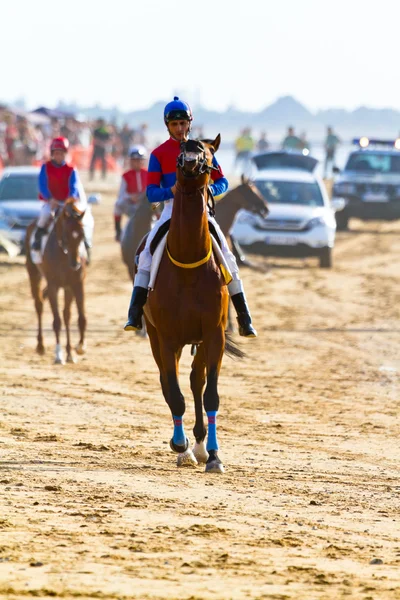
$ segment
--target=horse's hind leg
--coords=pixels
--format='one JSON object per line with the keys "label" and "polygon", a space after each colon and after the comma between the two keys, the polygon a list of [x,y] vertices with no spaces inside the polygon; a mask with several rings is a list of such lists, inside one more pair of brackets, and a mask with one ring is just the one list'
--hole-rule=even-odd
{"label": "horse's hind leg", "polygon": [[83,282],[80,282],[80,285],[74,291],[78,313],[78,325],[80,333],[80,338],[78,343],[76,349],[77,354],[82,355],[86,352],[85,337],[85,333],[87,324],[87,320],[85,315],[84,298],[84,293]]}
{"label": "horse's hind leg", "polygon": [[68,363],[72,363],[76,362],[71,352],[70,327],[71,310],[71,306],[73,298],[73,293],[71,288],[65,288],[64,293],[64,307],[63,314],[66,331],[66,335],[67,339],[66,349],[67,355],[66,360]]}
{"label": "horse's hind leg", "polygon": [[206,463],[209,456],[205,444],[205,439],[207,432],[204,424],[202,399],[203,389],[206,382],[206,367],[203,344],[200,344],[197,348],[196,354],[192,363],[192,368],[190,376],[190,384],[194,399],[196,421],[193,430],[196,441],[193,450],[193,454],[199,463]]}
{"label": "horse's hind leg", "polygon": [[30,282],[32,296],[34,300],[38,321],[38,328],[37,341],[36,352],[41,355],[45,354],[45,350],[43,342],[42,323],[43,305],[43,296],[41,288],[41,281],[42,277],[38,268],[32,263],[30,265],[28,262],[28,271]]}
{"label": "horse's hind leg", "polygon": [[56,338],[55,364],[64,364],[63,351],[60,342],[61,318],[59,313],[58,302],[58,289],[56,286],[48,284],[48,296],[51,307],[53,314],[53,328]]}
{"label": "horse's hind leg", "polygon": [[217,414],[219,406],[218,380],[225,344],[225,335],[222,326],[214,334],[204,341],[207,373],[207,383],[204,395],[204,407],[207,415],[208,421],[207,451],[209,455],[206,465],[206,472],[215,473],[224,473],[224,468],[218,456],[218,451],[219,447],[217,439]]}

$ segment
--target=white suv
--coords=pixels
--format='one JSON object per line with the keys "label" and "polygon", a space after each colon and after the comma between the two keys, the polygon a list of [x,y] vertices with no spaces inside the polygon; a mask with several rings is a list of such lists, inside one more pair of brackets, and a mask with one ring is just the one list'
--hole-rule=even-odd
{"label": "white suv", "polygon": [[232,233],[235,239],[249,250],[272,256],[304,257],[315,256],[319,258],[320,267],[329,269],[332,265],[332,251],[335,242],[336,226],[334,210],[322,181],[314,172],[318,161],[311,157],[296,153],[280,152],[270,152],[252,157],[257,169],[253,179],[254,183],[267,201],[270,212],[266,218],[241,210],[236,220]]}

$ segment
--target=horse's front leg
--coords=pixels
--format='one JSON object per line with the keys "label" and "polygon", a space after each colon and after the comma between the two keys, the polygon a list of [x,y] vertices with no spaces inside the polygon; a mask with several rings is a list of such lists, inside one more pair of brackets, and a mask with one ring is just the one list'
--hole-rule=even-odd
{"label": "horse's front leg", "polygon": [[214,334],[205,341],[205,349],[207,376],[207,383],[204,395],[204,406],[207,416],[208,422],[207,451],[209,455],[206,465],[206,472],[213,473],[224,473],[224,466],[218,456],[219,447],[217,437],[217,415],[219,407],[218,380],[220,370],[225,346],[225,336],[223,327],[220,327]]}
{"label": "horse's front leg", "polygon": [[70,329],[71,307],[72,302],[73,298],[73,291],[69,288],[65,288],[64,293],[64,309],[63,314],[66,331],[67,343],[66,347],[67,357],[66,359],[68,363],[72,363],[76,362],[71,352]]}
{"label": "horse's front leg", "polygon": [[202,399],[203,391],[206,381],[206,367],[203,343],[197,347],[197,351],[192,364],[192,368],[190,376],[190,384],[194,399],[196,421],[193,430],[196,442],[193,448],[193,454],[199,463],[206,463],[209,457],[204,440],[207,434],[207,431],[204,424],[203,413],[203,404]]}
{"label": "horse's front leg", "polygon": [[55,364],[64,364],[64,360],[62,348],[60,342],[61,318],[59,313],[58,302],[58,288],[52,284],[48,284],[48,296],[51,307],[53,314],[53,328],[56,338]]}
{"label": "horse's front leg", "polygon": [[85,315],[84,296],[84,284],[81,280],[78,285],[74,289],[74,294],[76,302],[78,313],[78,325],[80,333],[80,338],[78,343],[75,349],[78,355],[83,355],[86,350],[85,337],[85,333],[87,324],[87,320]]}
{"label": "horse's front leg", "polygon": [[178,366],[181,353],[181,349],[177,350],[173,348],[169,345],[160,341],[160,357],[162,366],[161,373],[161,383],[164,395],[171,411],[174,425],[173,437],[170,441],[170,446],[173,451],[179,454],[177,461],[177,466],[186,466],[197,465],[197,461],[189,447],[189,441],[186,435],[184,427],[183,418],[185,411],[185,402],[184,397],[180,389],[178,378]]}

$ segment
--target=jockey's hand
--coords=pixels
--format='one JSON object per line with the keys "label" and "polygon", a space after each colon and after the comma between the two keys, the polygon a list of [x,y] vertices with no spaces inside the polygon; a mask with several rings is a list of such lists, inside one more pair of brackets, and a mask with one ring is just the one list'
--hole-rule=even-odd
{"label": "jockey's hand", "polygon": [[171,187],[171,191],[173,195],[174,196],[175,196],[176,190],[176,184],[175,184]]}

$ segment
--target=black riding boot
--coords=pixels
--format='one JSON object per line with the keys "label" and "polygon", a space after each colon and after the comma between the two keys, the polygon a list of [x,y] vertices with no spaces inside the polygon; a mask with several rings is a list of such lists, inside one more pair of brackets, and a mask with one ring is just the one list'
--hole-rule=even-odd
{"label": "black riding boot", "polygon": [[32,250],[39,251],[41,250],[42,239],[46,232],[47,231],[45,227],[37,227],[36,231],[35,232],[35,236],[34,241],[32,245]]}
{"label": "black riding boot", "polygon": [[239,327],[239,335],[245,337],[252,338],[257,337],[257,333],[251,324],[252,322],[249,310],[244,293],[241,292],[231,296],[231,299],[237,313],[237,320]]}
{"label": "black riding boot", "polygon": [[87,266],[89,266],[91,262],[91,252],[92,246],[89,241],[85,238],[84,241],[87,257],[86,256]]}
{"label": "black riding boot", "polygon": [[115,220],[115,240],[118,242],[120,242],[121,238],[121,221],[119,220]]}
{"label": "black riding boot", "polygon": [[134,286],[132,294],[130,304],[128,312],[128,320],[124,327],[124,330],[127,331],[142,330],[142,324],[143,308],[146,302],[148,293],[148,289],[138,286]]}

